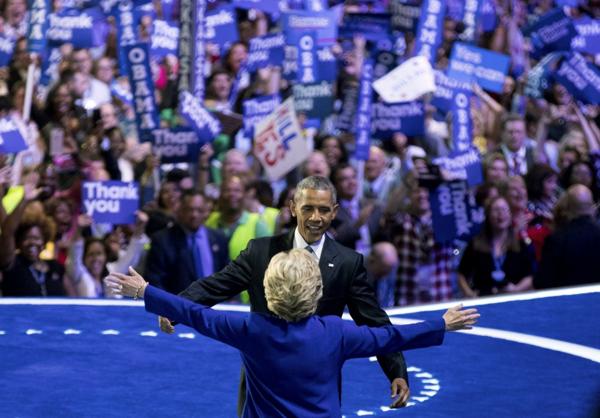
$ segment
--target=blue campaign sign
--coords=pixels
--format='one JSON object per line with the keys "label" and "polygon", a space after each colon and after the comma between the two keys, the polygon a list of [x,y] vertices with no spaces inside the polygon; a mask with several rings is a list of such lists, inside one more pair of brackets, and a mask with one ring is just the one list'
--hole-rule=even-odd
{"label": "blue campaign sign", "polygon": [[43,86],[48,86],[50,85],[59,78],[59,66],[63,59],[59,45],[48,49],[42,57],[41,71],[39,84]]}
{"label": "blue campaign sign", "polygon": [[153,153],[160,158],[161,164],[186,162],[195,163],[198,161],[200,146],[204,144],[200,142],[195,131],[189,128],[181,127],[168,129],[157,129],[152,131]]}
{"label": "blue campaign sign", "polygon": [[285,56],[284,57],[285,37],[280,33],[253,38],[250,41],[249,51],[247,61],[247,67],[248,71],[252,72],[270,65],[275,66],[282,66]]}
{"label": "blue campaign sign", "polygon": [[88,10],[70,9],[63,10],[58,13],[53,13],[49,15],[49,26],[47,34],[47,38],[51,43],[56,44],[70,43],[76,48],[90,48],[96,46],[104,40],[94,35],[101,27],[104,20],[104,16],[99,8],[86,9]]}
{"label": "blue campaign sign", "polygon": [[481,7],[480,14],[481,24],[483,32],[491,32],[495,30],[497,26],[498,22],[496,8],[494,0],[483,0],[483,3]]}
{"label": "blue campaign sign", "polygon": [[449,77],[441,71],[435,69],[435,79],[436,89],[433,93],[431,104],[443,113],[446,113],[450,111],[452,107],[452,99],[455,90],[458,89],[472,91],[471,82],[457,80]]}
{"label": "blue campaign sign", "polygon": [[175,12],[176,0],[161,0],[162,16],[163,19],[169,21],[173,20],[175,17]]}
{"label": "blue campaign sign", "polygon": [[190,92],[186,91],[182,91],[179,96],[179,113],[193,130],[195,131],[200,141],[204,143],[211,141],[221,132],[221,124],[216,118],[212,116]]}
{"label": "blue campaign sign", "polygon": [[586,103],[595,105],[600,104],[600,70],[592,64],[588,63],[579,53],[571,53],[562,62],[554,74],[554,80],[562,85],[576,98]]}
{"label": "blue campaign sign", "polygon": [[469,0],[463,3],[462,17],[461,19],[464,25],[464,30],[459,35],[459,39],[460,39],[466,42],[472,42],[476,40],[476,38],[479,22],[480,24],[480,16],[483,0]]}
{"label": "blue campaign sign", "polygon": [[[338,75],[338,61],[332,51],[330,46],[316,48],[316,69],[315,80],[316,82],[327,81],[332,82],[336,80]],[[299,51],[297,46],[286,45],[284,49],[285,57],[283,64],[282,74],[286,80],[295,81],[299,77],[298,73]]]}
{"label": "blue campaign sign", "polygon": [[444,15],[445,17],[446,4],[445,0],[424,0],[422,4],[421,13],[417,30],[413,54],[415,56],[419,55],[424,56],[433,64],[435,64],[437,50],[442,38]]}
{"label": "blue campaign sign", "polygon": [[436,158],[434,162],[446,171],[451,178],[456,179],[466,180],[469,187],[477,186],[483,182],[483,175],[481,157],[478,149],[473,146],[464,151],[454,151],[445,157]]}
{"label": "blue campaign sign", "polygon": [[574,21],[575,28],[578,34],[572,41],[571,47],[577,51],[594,55],[600,54],[600,19],[593,19],[587,16],[585,16]]}
{"label": "blue campaign sign", "polygon": [[292,88],[296,113],[303,113],[309,119],[318,119],[322,120],[329,116],[333,112],[334,96],[333,91],[334,85],[332,82],[322,81],[320,83],[312,84],[294,84]]}
{"label": "blue campaign sign", "polygon": [[472,145],[473,129],[473,125],[470,107],[471,93],[471,89],[457,89],[459,88],[453,90],[452,106],[451,110],[452,118],[452,138],[453,148],[455,151],[462,152],[467,151]]}
{"label": "blue campaign sign", "polygon": [[178,52],[179,31],[179,27],[176,23],[158,19],[153,21],[150,48],[150,53],[154,61],[159,61],[170,54],[177,56]]}
{"label": "blue campaign sign", "polygon": [[134,2],[126,0],[118,3],[118,6],[114,6],[110,10],[115,14],[115,18],[117,22],[117,34],[119,70],[121,75],[125,75],[128,73],[126,52],[126,48],[137,43],[137,31],[134,16]]}
{"label": "blue campaign sign", "polygon": [[339,38],[352,38],[358,34],[368,40],[375,41],[382,39],[387,39],[391,33],[391,15],[388,13],[347,13],[344,17],[343,25],[339,28]]}
{"label": "blue campaign sign", "polygon": [[129,78],[132,90],[137,129],[140,138],[144,138],[150,135],[152,130],[157,129],[159,125],[158,108],[155,101],[154,90],[150,68],[148,48],[148,43],[140,43],[125,47],[125,51],[129,73]]}
{"label": "blue campaign sign", "polygon": [[233,5],[237,8],[247,10],[253,9],[262,11],[269,14],[275,19],[280,13],[279,0],[234,0]]}
{"label": "blue campaign sign", "polygon": [[321,12],[299,11],[289,11],[282,14],[282,30],[286,37],[287,45],[297,45],[298,40],[305,32],[316,32],[317,44],[321,46],[333,45],[336,41],[338,35],[336,19],[336,13],[333,9]]}
{"label": "blue campaign sign", "polygon": [[354,157],[358,160],[366,161],[369,157],[371,122],[372,89],[373,73],[373,61],[367,58],[363,63],[361,74],[358,96],[358,104],[356,112],[355,133],[355,144]]}
{"label": "blue campaign sign", "polygon": [[17,153],[28,148],[26,143],[18,128],[10,117],[0,118],[0,154],[8,154]]}
{"label": "blue campaign sign", "polygon": [[298,52],[298,62],[297,66],[298,70],[297,75],[297,81],[302,84],[307,84],[316,83],[318,80],[318,64],[316,54],[316,36],[315,32],[307,32],[298,38],[297,48]]}
{"label": "blue campaign sign", "polygon": [[84,182],[82,185],[82,212],[92,217],[94,223],[109,223],[114,225],[131,224],[135,222],[135,213],[139,208],[139,188],[138,183],[134,182],[108,181],[100,182]]}
{"label": "blue campaign sign", "polygon": [[454,181],[443,183],[430,192],[430,201],[435,242],[440,243],[448,243],[458,239],[466,241],[476,235],[480,230],[485,218],[484,209],[476,205],[474,195],[469,189],[466,181]]}
{"label": "blue campaign sign", "polygon": [[37,53],[43,53],[46,47],[47,42],[47,38],[46,34],[49,22],[48,20],[48,16],[51,10],[50,5],[50,0],[32,0],[28,5],[29,13],[29,17],[27,37],[27,44],[28,52]]}
{"label": "blue campaign sign", "polygon": [[558,51],[570,51],[572,40],[577,34],[571,18],[565,14],[562,9],[558,8],[548,12],[535,22],[527,27],[523,31],[524,35],[530,37],[533,48],[533,57],[539,59],[549,52]]}
{"label": "blue campaign sign", "polygon": [[405,32],[416,33],[417,27],[421,13],[421,0],[391,0],[390,4],[391,18],[391,22],[393,29],[399,30]]}
{"label": "blue campaign sign", "polygon": [[456,42],[453,47],[450,59],[449,68],[447,72],[448,77],[462,81],[469,82],[474,78],[481,88],[498,93],[502,92],[505,78],[509,68],[510,60],[509,56],[473,46],[464,43]]}
{"label": "blue campaign sign", "polygon": [[223,51],[227,50],[231,44],[239,40],[239,36],[236,21],[236,15],[234,7],[230,5],[226,5],[206,12],[205,21],[205,38],[206,42],[210,42],[218,45],[221,49]]}
{"label": "blue campaign sign", "polygon": [[371,130],[373,137],[383,140],[387,140],[392,139],[394,133],[401,132],[408,136],[418,136],[424,134],[424,126],[425,116],[423,103],[418,100],[413,102],[409,102],[397,104],[388,104],[381,102],[373,103],[372,108]]}
{"label": "blue campaign sign", "polygon": [[256,124],[269,115],[281,104],[281,98],[279,94],[273,95],[261,96],[245,100],[242,102],[243,110],[243,122],[245,134],[247,138],[254,138],[253,129]]}
{"label": "blue campaign sign", "polygon": [[4,67],[8,65],[12,57],[15,45],[15,40],[9,37],[3,36],[5,35],[0,35],[0,67]]}

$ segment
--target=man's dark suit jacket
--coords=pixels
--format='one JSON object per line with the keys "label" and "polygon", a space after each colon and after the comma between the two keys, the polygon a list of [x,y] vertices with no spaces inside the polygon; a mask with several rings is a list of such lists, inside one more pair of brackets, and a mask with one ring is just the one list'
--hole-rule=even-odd
{"label": "man's dark suit jacket", "polygon": [[[176,224],[164,229],[151,236],[151,246],[146,263],[145,278],[153,285],[175,294],[181,292],[198,279],[196,276],[193,256],[189,248],[186,233],[180,225]],[[218,271],[224,268],[229,261],[227,241],[226,237],[220,232],[210,228],[206,228],[214,266],[214,271]]]}
{"label": "man's dark suit jacket", "polygon": [[[355,322],[359,325],[379,326],[390,324],[388,316],[379,306],[373,289],[368,280],[361,255],[326,236],[319,264],[323,282],[323,296],[319,303],[316,314],[322,316],[332,315],[341,316],[346,305]],[[222,270],[207,278],[192,283],[180,296],[204,305],[211,306],[229,299],[244,290],[248,290],[252,312],[269,313],[266,301],[263,284],[264,274],[272,257],[279,252],[290,250],[293,246],[294,229],[291,233],[251,240],[245,250]],[[401,377],[408,381],[405,361],[402,353],[396,353],[378,357],[381,366],[389,380]]]}
{"label": "man's dark suit jacket", "polygon": [[542,256],[539,269],[534,279],[534,287],[540,289],[600,282],[600,227],[589,215],[575,219],[546,238],[542,252]]}
{"label": "man's dark suit jacket", "polygon": [[[332,225],[335,231],[335,237],[336,241],[347,247],[355,249],[356,247],[356,243],[361,237],[359,231],[359,229],[354,226],[355,222],[349,210],[344,207],[340,206]],[[371,242],[377,239],[380,235],[381,229],[380,222],[383,215],[380,205],[375,205],[375,206],[368,219],[366,225],[368,226]],[[363,205],[360,205],[360,209],[362,209]]]}

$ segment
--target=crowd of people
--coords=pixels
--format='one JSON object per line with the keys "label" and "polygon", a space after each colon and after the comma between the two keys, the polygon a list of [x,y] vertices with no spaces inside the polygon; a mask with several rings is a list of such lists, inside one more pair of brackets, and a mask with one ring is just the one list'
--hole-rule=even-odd
{"label": "crowd of people", "polygon": [[[110,297],[101,278],[110,273],[124,273],[133,265],[153,286],[178,294],[197,280],[215,274],[244,251],[251,240],[294,231],[298,219],[293,212],[294,189],[300,180],[313,175],[328,178],[334,186],[339,205],[326,234],[362,255],[381,306],[398,306],[596,282],[600,281],[598,205],[600,201],[600,109],[597,104],[581,103],[562,85],[553,81],[538,99],[523,94],[529,72],[537,63],[528,40],[518,30],[556,7],[553,1],[492,1],[498,23],[489,31],[478,30],[475,45],[512,56],[502,93],[487,92],[475,86],[470,106],[473,142],[481,154],[484,181],[472,190],[486,217],[479,233],[464,242],[436,242],[429,186],[423,179],[430,174],[433,161],[452,152],[451,120],[425,96],[425,134],[416,136],[397,131],[390,140],[372,137],[364,171],[354,158],[354,133],[339,128],[340,112],[332,112],[316,127],[301,113],[297,116],[312,147],[308,159],[277,182],[268,181],[242,128],[221,134],[201,148],[197,162],[163,165],[150,144],[139,139],[133,105],[115,91],[130,84],[120,73],[116,23],[109,18],[105,44],[91,49],[62,44],[55,78],[46,91],[36,87],[29,119],[24,110],[28,65],[41,59],[27,52],[28,10],[26,0],[1,0],[0,34],[15,41],[10,63],[0,70],[0,116],[13,119],[28,147],[16,154],[0,155],[0,296],[37,296]],[[236,9],[239,38],[226,49],[207,43],[206,110],[239,117],[245,100],[270,95],[291,96],[293,84],[283,76],[280,66],[269,66],[252,73],[243,72],[251,39],[281,30],[276,19],[265,11]],[[137,181],[141,189],[135,225],[96,223],[81,207],[83,181]],[[360,82],[362,63],[372,44],[357,35],[331,46],[339,67],[333,97],[339,108],[347,90]],[[183,124],[177,114],[178,57],[172,55],[151,64],[161,126],[168,128]],[[466,28],[448,13],[434,67],[444,72],[454,43]],[[590,1],[585,5],[564,8],[571,18],[600,19],[600,2]],[[148,36],[153,18],[165,18],[160,2],[154,2],[155,10],[138,22],[139,39]],[[379,4],[346,2],[343,13],[365,12]],[[410,57],[415,36],[408,32],[400,33],[406,44],[398,60]],[[249,295],[244,291],[232,300],[247,304]],[[590,64],[598,65],[598,56],[583,54]],[[65,6],[61,0],[53,2],[54,12]]]}

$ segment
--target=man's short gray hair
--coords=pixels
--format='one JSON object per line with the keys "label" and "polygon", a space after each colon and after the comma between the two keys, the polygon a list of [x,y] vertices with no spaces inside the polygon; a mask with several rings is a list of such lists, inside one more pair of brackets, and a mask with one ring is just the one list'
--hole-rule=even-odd
{"label": "man's short gray hair", "polygon": [[335,187],[329,179],[325,177],[319,176],[309,176],[300,181],[297,185],[294,195],[294,201],[296,201],[301,192],[308,189],[313,190],[319,190],[330,191],[332,198],[332,202],[334,205],[337,204],[337,195]]}
{"label": "man's short gray hair", "polygon": [[316,311],[318,302],[322,296],[322,280],[319,268],[314,256],[304,249],[293,249],[288,252],[280,252],[272,258],[265,273],[264,282],[265,293],[268,309],[277,316],[289,322],[296,322],[313,315]]}

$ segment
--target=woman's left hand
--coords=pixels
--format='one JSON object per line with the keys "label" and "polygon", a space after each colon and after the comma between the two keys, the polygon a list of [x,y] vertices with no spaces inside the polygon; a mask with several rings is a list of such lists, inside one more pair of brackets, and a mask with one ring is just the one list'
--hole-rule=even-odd
{"label": "woman's left hand", "polygon": [[138,273],[131,267],[129,267],[130,275],[114,272],[105,277],[104,281],[110,292],[116,295],[128,296],[129,297],[143,298],[145,288],[148,284],[139,273]]}

